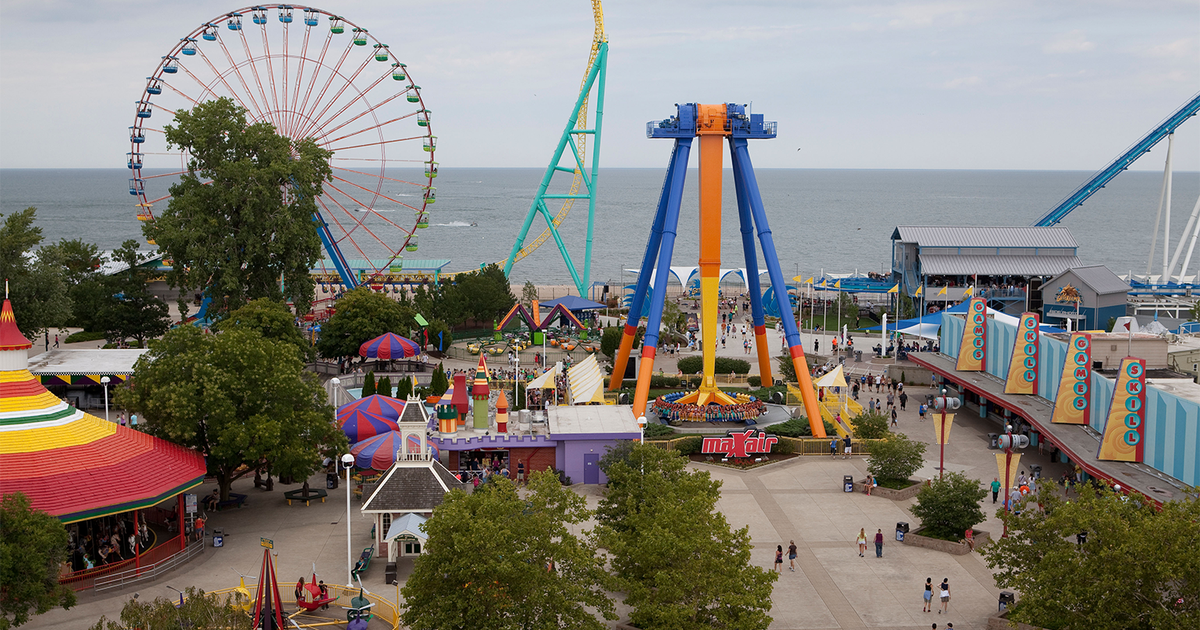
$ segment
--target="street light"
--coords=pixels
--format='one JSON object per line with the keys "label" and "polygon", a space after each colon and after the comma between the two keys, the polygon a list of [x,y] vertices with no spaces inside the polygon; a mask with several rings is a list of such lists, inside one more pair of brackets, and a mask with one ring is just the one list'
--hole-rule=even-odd
{"label": "street light", "polygon": [[640,443],[644,445],[644,430],[647,423],[647,418],[643,415],[644,416],[639,416],[637,420],[639,428],[640,438]]}
{"label": "street light", "polygon": [[345,468],[346,472],[346,502],[347,512],[346,516],[347,528],[347,551],[348,573],[347,586],[353,588],[353,563],[351,533],[351,518],[350,505],[351,485],[350,472],[355,460],[352,454],[347,453],[341,457],[341,461]]}
{"label": "street light", "polygon": [[339,378],[335,377],[330,379],[330,383],[333,388],[333,400],[334,404],[335,418],[336,418],[338,403],[338,390],[341,383]]}
{"label": "street light", "polygon": [[110,376],[103,376],[100,381],[104,388],[105,410],[105,420],[109,422],[109,414],[108,391],[108,386],[111,381]]}

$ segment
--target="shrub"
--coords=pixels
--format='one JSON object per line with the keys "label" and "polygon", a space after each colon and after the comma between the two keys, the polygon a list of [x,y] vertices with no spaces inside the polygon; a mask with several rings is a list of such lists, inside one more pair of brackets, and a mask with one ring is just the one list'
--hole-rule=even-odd
{"label": "shrub", "polygon": [[376,393],[388,397],[392,397],[392,388],[390,378],[386,376],[379,379],[376,389]]}
{"label": "shrub", "polygon": [[869,472],[882,482],[886,480],[892,480],[903,481],[909,479],[913,473],[923,465],[923,455],[927,447],[925,443],[911,441],[906,435],[893,433],[882,440],[873,444],[867,466]]}
{"label": "shrub", "polygon": [[[811,426],[806,418],[792,418],[787,421],[766,427],[762,429],[765,433],[788,437],[812,437]],[[827,421],[823,421],[825,429],[827,435],[833,435],[836,431],[832,424]]]}
{"label": "shrub", "polygon": [[934,537],[952,540],[958,540],[964,537],[965,531],[984,521],[986,517],[979,505],[987,493],[986,488],[977,480],[970,479],[958,472],[948,472],[940,479],[934,479],[930,485],[922,487],[917,495],[915,504],[911,509],[912,514],[921,520],[924,532]]}
{"label": "shrub", "polygon": [[95,341],[105,339],[106,333],[102,331],[89,332],[87,331],[81,331],[72,334],[66,337],[63,343],[73,343],[91,341]]}
{"label": "shrub", "polygon": [[669,426],[656,423],[648,423],[644,430],[644,434],[647,439],[652,438],[673,435],[675,431]]}
{"label": "shrub", "polygon": [[889,418],[883,414],[878,412],[865,412],[852,420],[854,437],[861,439],[875,439],[885,437],[889,432]]}
{"label": "shrub", "polygon": [[762,383],[760,376],[750,376],[747,380],[748,384],[752,387],[757,387],[755,388],[761,387]]}
{"label": "shrub", "polygon": [[794,364],[789,353],[785,351],[776,357],[779,376],[780,379],[786,382],[793,382],[797,381],[797,377]]}
{"label": "shrub", "polygon": [[724,374],[733,373],[743,375],[748,374],[751,368],[751,364],[746,360],[727,357],[716,357],[715,366],[715,374]]}
{"label": "shrub", "polygon": [[791,442],[786,440],[782,440],[772,445],[771,454],[791,454],[795,452],[795,445]]}
{"label": "shrub", "polygon": [[361,389],[361,397],[365,397],[370,395],[374,395],[377,391],[375,377],[373,371],[369,371],[365,377],[363,385]]}
{"label": "shrub", "polygon": [[680,358],[677,363],[679,371],[686,375],[689,374],[697,374],[701,372],[703,367],[703,361],[702,357],[693,355]]}
{"label": "shrub", "polygon": [[687,456],[698,453],[702,450],[703,442],[703,437],[692,437],[690,438],[682,439],[675,443],[675,449],[682,455]]}

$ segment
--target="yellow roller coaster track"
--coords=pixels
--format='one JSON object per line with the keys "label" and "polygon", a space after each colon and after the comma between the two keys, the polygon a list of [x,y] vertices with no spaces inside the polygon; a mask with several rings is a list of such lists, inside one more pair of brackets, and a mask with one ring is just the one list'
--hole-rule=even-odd
{"label": "yellow roller coaster track", "polygon": [[[607,41],[604,31],[603,10],[601,0],[592,0],[594,19],[594,35],[588,61],[581,82],[580,92],[588,89],[587,82],[588,76],[598,54],[601,44]],[[532,241],[522,247],[513,258],[514,262],[519,261],[531,254],[552,236],[552,228],[548,227]],[[587,133],[574,134],[578,160],[575,164],[582,164],[586,167],[586,153]],[[553,225],[556,229],[568,216],[575,200],[566,198],[553,220]],[[581,129],[586,128],[588,118],[589,98],[585,96],[580,109],[577,127]],[[583,180],[583,175],[578,165],[575,169],[569,195],[576,195]],[[502,268],[508,263],[508,258],[499,261],[496,265]]]}

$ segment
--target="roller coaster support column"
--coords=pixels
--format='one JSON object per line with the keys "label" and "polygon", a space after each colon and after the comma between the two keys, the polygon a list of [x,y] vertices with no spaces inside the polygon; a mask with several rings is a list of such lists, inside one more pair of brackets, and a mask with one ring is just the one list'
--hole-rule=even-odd
{"label": "roller coaster support column", "polygon": [[765,262],[780,312],[786,340],[794,366],[806,413],[814,436],[825,437],[824,425],[819,410],[814,389],[788,295],[784,277],[778,259],[751,161],[749,156],[746,137],[739,138],[736,134],[730,140],[734,172],[740,172],[743,179],[743,187],[748,197],[747,201],[754,218]]}
{"label": "roller coaster support column", "polygon": [[[627,364],[643,309],[646,295],[661,243],[672,180],[680,151],[678,144],[673,151],[663,184],[653,226],[642,262],[619,349],[614,360],[614,366],[608,389],[613,392],[621,387]],[[685,167],[687,162],[687,154],[690,149],[690,145],[683,150]]]}
{"label": "roller coaster support column", "polygon": [[[676,142],[672,163],[673,168],[664,184],[664,192],[668,192],[661,238],[661,246],[657,257],[653,293],[646,333],[643,340],[637,383],[633,405],[633,413],[636,418],[644,416],[658,340],[658,335],[666,293],[666,287],[670,272],[670,266],[677,229],[681,201],[692,140],[688,138],[678,138]],[[635,294],[634,302],[640,301]],[[630,318],[636,314],[631,311]]]}
{"label": "roller coaster support column", "polygon": [[[733,170],[745,260],[753,326],[762,387],[769,387],[773,385],[771,358],[766,332],[760,280],[753,231],[753,222],[752,211],[747,201],[748,197],[745,191],[745,182],[739,170]],[[734,155],[734,147],[731,143],[731,155]]]}

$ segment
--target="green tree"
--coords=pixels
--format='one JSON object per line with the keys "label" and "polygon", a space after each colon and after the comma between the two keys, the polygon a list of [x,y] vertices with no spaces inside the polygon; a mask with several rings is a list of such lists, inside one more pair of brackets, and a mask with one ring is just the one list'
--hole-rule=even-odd
{"label": "green tree", "polygon": [[798,382],[794,364],[790,355],[787,351],[784,351],[776,357],[776,361],[778,370],[778,378],[784,382]]}
{"label": "green tree", "polygon": [[42,229],[35,226],[36,208],[29,207],[24,210],[8,214],[0,226],[0,275],[9,282],[9,292],[20,331],[32,340],[52,326],[64,326],[70,318],[73,307],[67,288],[64,269],[53,253],[42,255],[34,250],[42,241]]}
{"label": "green tree", "polygon": [[607,549],[617,589],[626,593],[625,603],[632,608],[631,623],[639,627],[672,630],[719,628],[766,629],[770,623],[771,591],[778,574],[750,563],[751,542],[747,527],[734,531],[716,507],[722,483],[712,480],[707,472],[687,470],[687,460],[675,453],[652,446],[634,445],[627,459],[617,459],[608,466],[609,490],[598,506],[596,534],[601,546]]}
{"label": "green tree", "polygon": [[442,363],[439,363],[436,368],[431,377],[430,394],[436,396],[441,396],[449,389],[450,384]]}
{"label": "green tree", "polygon": [[395,394],[395,398],[402,400],[406,400],[413,392],[413,383],[411,377],[403,377],[398,382]]}
{"label": "green tree", "polygon": [[530,477],[529,492],[522,496],[511,481],[497,477],[470,494],[454,489],[423,526],[429,538],[401,592],[407,605],[401,619],[408,628],[485,628],[503,630],[566,628],[599,629],[608,627],[595,616],[597,612],[607,620],[617,619],[612,602],[605,592],[604,560],[589,537],[575,533],[591,515],[584,498],[563,487],[551,472],[537,472]]}
{"label": "green tree", "polygon": [[[278,134],[270,123],[263,121],[248,124],[246,110],[227,97],[198,103],[193,109],[176,111],[175,122],[164,127],[168,147],[179,149],[189,156],[186,170],[170,188],[171,199],[163,214],[143,226],[143,233],[174,263],[167,275],[167,283],[184,291],[203,290],[214,299],[209,309],[219,314],[238,308],[253,299],[262,297],[293,302],[300,313],[308,311],[314,296],[314,284],[309,271],[321,254],[321,244],[312,218],[317,208],[315,200],[322,192],[322,182],[331,176],[329,161],[333,153],[320,147],[312,138],[293,140]],[[181,299],[180,312],[186,312],[186,303]]]}
{"label": "green tree", "polygon": [[907,481],[923,464],[923,455],[927,447],[925,443],[913,441],[903,434],[893,433],[873,444],[867,464],[868,471],[882,483],[886,481]]}
{"label": "green tree", "polygon": [[[1045,510],[1029,509],[1008,516],[1009,536],[995,541],[984,550],[985,560],[995,575],[997,587],[1018,590],[1022,596],[1009,615],[1009,619],[1055,630],[1140,630],[1200,627],[1200,566],[1195,553],[1200,547],[1200,505],[1193,496],[1165,502],[1159,508],[1139,495],[1123,495],[1105,487],[1078,486],[1080,495],[1067,502],[1051,484],[1042,484],[1037,500]],[[1076,544],[1076,533],[1087,532],[1086,542]]]}
{"label": "green tree", "polygon": [[213,329],[219,332],[223,332],[236,329],[254,330],[267,339],[283,342],[295,347],[302,359],[308,360],[313,352],[311,345],[295,322],[295,316],[285,303],[267,298],[258,298],[231,312],[214,324]]}
{"label": "green tree", "polygon": [[[623,327],[618,327],[614,326],[605,328],[601,337],[601,351],[611,359],[616,357],[624,332]],[[639,347],[644,336],[645,331],[644,327],[639,326],[634,336],[633,348]]]}
{"label": "green tree", "polygon": [[882,413],[878,412],[865,412],[852,419],[854,437],[861,439],[873,439],[882,438],[888,435],[889,431],[889,418]]}
{"label": "green tree", "polygon": [[90,331],[98,330],[92,321],[101,304],[108,295],[105,290],[105,277],[99,271],[105,259],[96,245],[84,242],[80,239],[61,239],[57,244],[45,245],[39,251],[39,258],[62,268],[69,297],[72,301],[72,312],[69,324]]}
{"label": "green tree", "polygon": [[251,630],[252,620],[242,607],[251,604],[245,596],[239,593],[226,595],[223,601],[218,595],[208,594],[194,587],[187,587],[183,605],[179,606],[177,601],[161,597],[148,602],[134,598],[128,599],[122,609],[119,623],[102,616],[90,630],[124,630],[183,627],[192,628],[219,628],[229,630]]}
{"label": "green tree", "polygon": [[940,478],[934,479],[930,485],[922,486],[916,498],[916,503],[910,510],[921,522],[926,534],[934,537],[952,540],[959,540],[963,538],[966,531],[987,518],[978,504],[987,494],[986,488],[977,480],[970,479],[958,472],[949,472]]}
{"label": "green tree", "polygon": [[390,378],[385,376],[378,380],[378,384],[375,393],[388,397],[392,397],[392,390]]}
{"label": "green tree", "polygon": [[527,280],[522,289],[522,293],[521,302],[527,307],[531,307],[533,300],[539,300],[537,288],[532,282]]}
{"label": "green tree", "polygon": [[[489,322],[504,315],[516,302],[506,276],[500,268],[493,264],[479,270],[456,274],[453,281],[432,286],[422,286],[415,289],[413,301],[416,309],[429,319],[440,319],[452,326],[463,324],[470,318],[478,322]],[[430,342],[436,344],[431,330]]]}
{"label": "green tree", "polygon": [[336,303],[336,311],[322,327],[321,336],[316,345],[319,356],[330,359],[358,356],[360,346],[365,342],[389,332],[402,335],[416,326],[412,310],[379,293],[372,292],[368,287],[360,287],[344,294]]}
{"label": "green tree", "polygon": [[74,591],[69,587],[58,583],[61,566],[67,559],[68,534],[61,521],[43,511],[34,509],[26,494],[18,492],[0,497],[0,612],[0,630],[22,625],[30,621],[30,614],[41,615],[57,605],[68,609],[76,603]]}
{"label": "green tree", "polygon": [[134,240],[126,240],[112,255],[113,261],[121,264],[124,268],[104,279],[108,294],[101,304],[94,320],[97,327],[106,332],[107,340],[120,342],[132,337],[140,347],[147,339],[160,336],[170,328],[168,305],[150,293],[147,286],[154,272],[140,266],[144,259],[138,254],[139,243]]}
{"label": "green tree", "polygon": [[431,349],[441,352],[448,350],[452,344],[454,339],[453,333],[450,326],[443,320],[437,318],[430,320],[426,328]]}
{"label": "green tree", "polygon": [[199,451],[206,457],[210,473],[216,475],[223,499],[227,499],[231,483],[254,469],[263,457],[278,475],[304,479],[321,468],[322,452],[342,453],[347,446],[345,436],[331,420],[334,414],[315,375],[304,371],[304,366],[291,344],[263,338],[257,331],[236,329],[212,336],[194,327],[185,326],[174,329],[150,345],[150,351],[137,362],[130,382],[118,389],[116,404],[144,417],[149,433]]}
{"label": "green tree", "polygon": [[374,395],[378,393],[375,376],[373,371],[369,371],[364,378],[364,382],[360,394],[363,397]]}

